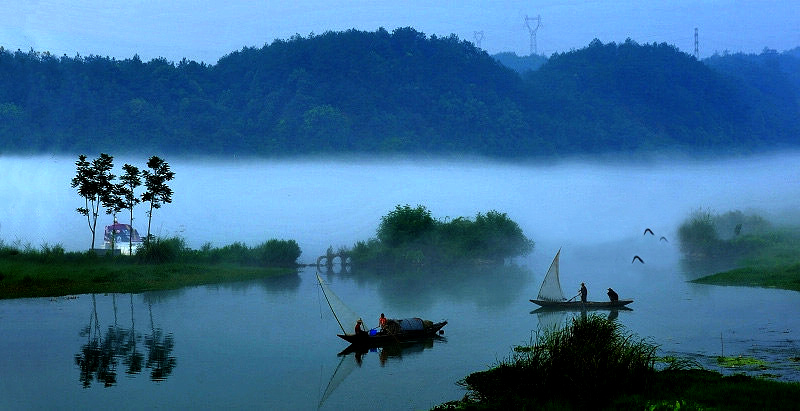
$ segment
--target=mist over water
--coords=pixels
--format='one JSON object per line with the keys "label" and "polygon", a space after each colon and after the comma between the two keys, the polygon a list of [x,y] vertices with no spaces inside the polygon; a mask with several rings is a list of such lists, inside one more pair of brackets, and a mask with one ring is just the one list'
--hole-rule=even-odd
{"label": "mist over water", "polygon": [[[494,210],[507,213],[536,244],[535,253],[542,251],[547,259],[561,246],[612,243],[637,239],[647,227],[673,241],[677,227],[691,212],[700,208],[721,213],[731,210],[756,211],[770,218],[792,214],[800,197],[800,153],[716,160],[675,162],[661,160],[650,163],[571,161],[552,164],[515,164],[474,160],[415,160],[317,159],[284,161],[276,160],[201,160],[166,158],[175,174],[173,202],[154,211],[152,231],[157,236],[182,235],[190,247],[198,248],[208,241],[215,247],[240,241],[252,246],[272,238],[297,240],[303,252],[300,262],[312,262],[331,245],[334,249],[373,237],[381,218],[399,204],[425,205],[435,218],[474,217],[476,213]],[[92,238],[85,219],[74,211],[84,203],[69,183],[75,173],[75,158],[43,156],[35,157],[0,157],[0,239],[7,243],[63,245],[67,250],[87,250]],[[143,235],[147,228],[146,205],[136,207],[134,225]],[[121,166],[127,162],[144,169],[146,159],[115,157],[115,174],[121,174]],[[110,215],[99,219],[96,247],[102,247],[102,226],[112,223]],[[125,211],[117,218],[128,221]]]}

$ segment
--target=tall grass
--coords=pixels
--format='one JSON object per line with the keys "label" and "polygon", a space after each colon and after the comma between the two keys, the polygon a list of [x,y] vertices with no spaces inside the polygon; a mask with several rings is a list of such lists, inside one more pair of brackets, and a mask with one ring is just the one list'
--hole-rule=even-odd
{"label": "tall grass", "polygon": [[499,409],[601,407],[625,392],[636,392],[644,387],[655,373],[656,346],[624,333],[619,324],[596,315],[578,317],[562,329],[540,331],[531,345],[515,347],[511,357],[490,370],[473,373],[459,382],[469,390],[468,398],[476,405],[484,404]]}

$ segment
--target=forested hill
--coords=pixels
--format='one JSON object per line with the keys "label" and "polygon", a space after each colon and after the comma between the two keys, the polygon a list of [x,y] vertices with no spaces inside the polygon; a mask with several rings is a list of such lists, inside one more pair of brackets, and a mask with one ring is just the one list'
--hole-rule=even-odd
{"label": "forested hill", "polygon": [[0,153],[114,153],[244,155],[283,156],[328,153],[476,154],[502,158],[639,151],[654,149],[697,151],[755,151],[796,144],[800,121],[797,88],[787,87],[776,97],[769,88],[752,84],[753,79],[710,67],[666,44],[640,45],[630,41],[620,44],[594,42],[584,49],[553,56],[537,70],[519,75],[470,43],[454,37],[429,37],[410,28],[365,32],[353,30],[279,40],[260,48],[245,48],[225,56],[212,66],[185,60],[175,63],[158,58],[145,63],[137,57],[119,60],[95,56],[57,57],[44,53],[0,50]]}

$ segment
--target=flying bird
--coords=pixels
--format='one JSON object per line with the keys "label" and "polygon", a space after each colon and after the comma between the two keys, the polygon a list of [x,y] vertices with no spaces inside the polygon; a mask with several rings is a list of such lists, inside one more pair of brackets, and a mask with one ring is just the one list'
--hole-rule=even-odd
{"label": "flying bird", "polygon": [[660,239],[661,240],[668,242],[667,238],[663,236],[661,236]]}
{"label": "flying bird", "polygon": [[646,228],[644,231],[643,235],[646,235],[648,232],[650,235],[654,235],[653,231],[649,228]]}
{"label": "flying bird", "polygon": [[638,259],[640,263],[644,264],[644,261],[637,255],[633,257],[632,262],[632,263],[636,261]]}

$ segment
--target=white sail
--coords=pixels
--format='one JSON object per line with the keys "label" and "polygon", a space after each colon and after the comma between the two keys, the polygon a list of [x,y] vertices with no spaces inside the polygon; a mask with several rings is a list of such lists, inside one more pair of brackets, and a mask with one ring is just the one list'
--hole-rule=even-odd
{"label": "white sail", "polygon": [[353,335],[354,333],[356,323],[360,316],[351,309],[338,298],[338,297],[322,279],[318,274],[316,274],[318,282],[321,288],[330,308],[342,331],[346,335]]}
{"label": "white sail", "polygon": [[560,285],[559,274],[559,264],[560,248],[551,264],[549,269],[543,281],[538,294],[538,300],[558,302],[566,300]]}

